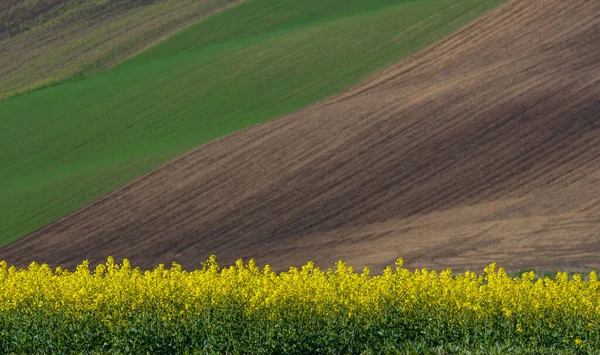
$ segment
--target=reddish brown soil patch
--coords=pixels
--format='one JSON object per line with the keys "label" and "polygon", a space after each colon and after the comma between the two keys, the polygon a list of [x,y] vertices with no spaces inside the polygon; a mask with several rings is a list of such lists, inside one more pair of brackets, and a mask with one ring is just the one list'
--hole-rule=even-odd
{"label": "reddish brown soil patch", "polygon": [[511,269],[583,269],[600,267],[600,27],[600,2],[593,0],[514,0],[450,37],[351,90],[305,110],[215,141],[172,161],[99,200],[0,251],[0,258],[22,265],[34,260],[72,266],[85,258],[97,263],[109,255],[130,258],[134,264],[146,267],[175,260],[191,268],[215,252],[224,263],[251,256],[280,268],[310,260],[328,266],[340,257],[358,266],[383,267],[403,255],[410,267],[446,267],[479,269],[494,260]]}

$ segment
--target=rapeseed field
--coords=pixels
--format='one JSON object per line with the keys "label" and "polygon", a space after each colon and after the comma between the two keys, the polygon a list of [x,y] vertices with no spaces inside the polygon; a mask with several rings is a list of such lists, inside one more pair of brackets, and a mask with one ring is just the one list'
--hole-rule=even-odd
{"label": "rapeseed field", "polygon": [[0,261],[0,353],[113,353],[165,354],[169,353],[272,354],[490,353],[591,353],[600,347],[600,282],[596,272],[569,277],[567,273],[559,273],[553,278],[536,278],[532,271],[513,278],[493,263],[481,273],[454,274],[450,271],[409,270],[402,267],[402,259],[379,275],[371,275],[367,268],[359,272],[340,261],[333,269],[322,270],[310,262],[299,269],[292,267],[287,272],[275,273],[266,265],[261,271],[252,260],[245,264],[240,260],[233,266],[220,268],[214,255],[197,270],[187,271],[175,263],[167,269],[163,264],[148,272],[132,267],[126,259],[119,265],[111,258],[91,270],[86,260],[72,271],[32,263],[27,269],[18,269]]}

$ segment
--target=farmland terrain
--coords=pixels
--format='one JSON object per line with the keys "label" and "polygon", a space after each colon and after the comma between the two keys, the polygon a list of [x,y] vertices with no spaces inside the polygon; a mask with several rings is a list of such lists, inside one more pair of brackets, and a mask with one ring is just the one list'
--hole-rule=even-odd
{"label": "farmland terrain", "polygon": [[[0,245],[4,246],[57,220],[171,159],[212,140],[259,123],[293,112],[336,94],[442,38],[500,4],[501,0],[358,0],[349,2],[345,0],[251,0],[239,4],[205,19],[116,67],[95,76],[50,87],[0,102],[0,240]],[[211,171],[211,166],[197,166],[199,170]],[[23,254],[30,261],[36,254]]]}
{"label": "farmland terrain", "polygon": [[173,260],[191,268],[214,252],[226,264],[244,256],[281,268],[311,260],[326,266],[341,258],[354,265],[379,268],[404,255],[407,267],[481,268],[494,260],[513,271],[525,268],[579,270],[600,267],[600,99],[600,1],[518,0],[505,4],[434,45],[345,92],[306,109],[216,140],[177,158],[33,234],[1,250],[0,258],[22,265],[33,259],[72,266],[85,258],[98,263],[108,255],[131,258],[133,264],[148,267]]}
{"label": "farmland terrain", "polygon": [[215,12],[241,2],[240,0],[104,0],[11,0],[0,2],[0,87],[0,99],[48,85],[55,84],[67,79],[76,79],[98,73],[119,63],[177,31]]}

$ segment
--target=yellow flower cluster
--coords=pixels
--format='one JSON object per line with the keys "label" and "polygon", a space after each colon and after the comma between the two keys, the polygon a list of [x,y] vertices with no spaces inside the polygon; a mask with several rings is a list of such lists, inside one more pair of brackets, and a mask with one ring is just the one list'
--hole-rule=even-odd
{"label": "yellow flower cluster", "polygon": [[[439,272],[424,270],[410,271],[403,268],[401,258],[395,268],[389,267],[380,275],[370,275],[368,268],[357,274],[352,268],[340,261],[335,269],[321,270],[312,263],[277,274],[267,266],[261,271],[252,260],[245,265],[240,259],[234,266],[220,269],[213,255],[199,270],[187,271],[175,263],[168,269],[161,265],[150,271],[132,269],[127,259],[117,265],[111,257],[92,271],[85,261],[72,272],[33,263],[26,269],[18,269],[0,261],[0,323],[11,326],[25,319],[46,324],[53,317],[59,317],[62,323],[76,322],[83,319],[87,322],[96,322],[103,332],[138,331],[142,325],[152,321],[158,324],[179,324],[185,327],[201,327],[207,332],[218,325],[221,331],[240,322],[273,330],[281,324],[294,323],[295,332],[301,332],[308,323],[316,333],[329,329],[331,322],[353,327],[371,337],[378,335],[388,337],[394,334],[394,341],[441,337],[450,340],[462,339],[467,336],[483,339],[499,335],[523,337],[524,341],[552,342],[582,348],[597,334],[600,318],[600,282],[596,273],[592,272],[583,279],[579,274],[571,278],[565,273],[558,273],[555,278],[537,279],[532,272],[513,278],[492,263],[482,275],[471,272],[455,275],[449,270]],[[232,314],[230,325],[224,324],[222,314]]]}

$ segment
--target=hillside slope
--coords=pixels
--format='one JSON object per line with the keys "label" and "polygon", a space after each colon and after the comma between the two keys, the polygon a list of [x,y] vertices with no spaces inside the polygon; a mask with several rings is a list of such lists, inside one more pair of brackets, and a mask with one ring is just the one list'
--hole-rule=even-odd
{"label": "hillside slope", "polygon": [[175,157],[212,140],[259,123],[299,110],[352,86],[369,76],[425,47],[493,8],[504,0],[412,0],[251,0],[218,13],[182,31],[117,67],[92,77],[51,87],[0,102],[0,247],[43,227]]}
{"label": "hillside slope", "polygon": [[20,0],[0,2],[0,85],[0,99],[67,79],[74,75],[83,76],[100,72],[114,66],[167,36],[205,17],[230,6],[241,2],[241,0],[118,0],[107,1],[96,0]]}
{"label": "hillside slope", "polygon": [[341,258],[357,266],[366,265],[378,268],[403,255],[409,267],[481,268],[493,260],[513,270],[526,268],[583,269],[600,267],[600,80],[600,2],[593,0],[513,0],[435,45],[346,92],[300,112],[233,134],[189,152],[93,203],[0,251],[0,258],[19,265],[35,260],[70,266],[85,258],[97,263],[108,255],[130,258],[134,264],[146,267],[175,260],[191,268],[214,252],[225,263],[250,256],[279,268],[312,260],[325,266]]}

